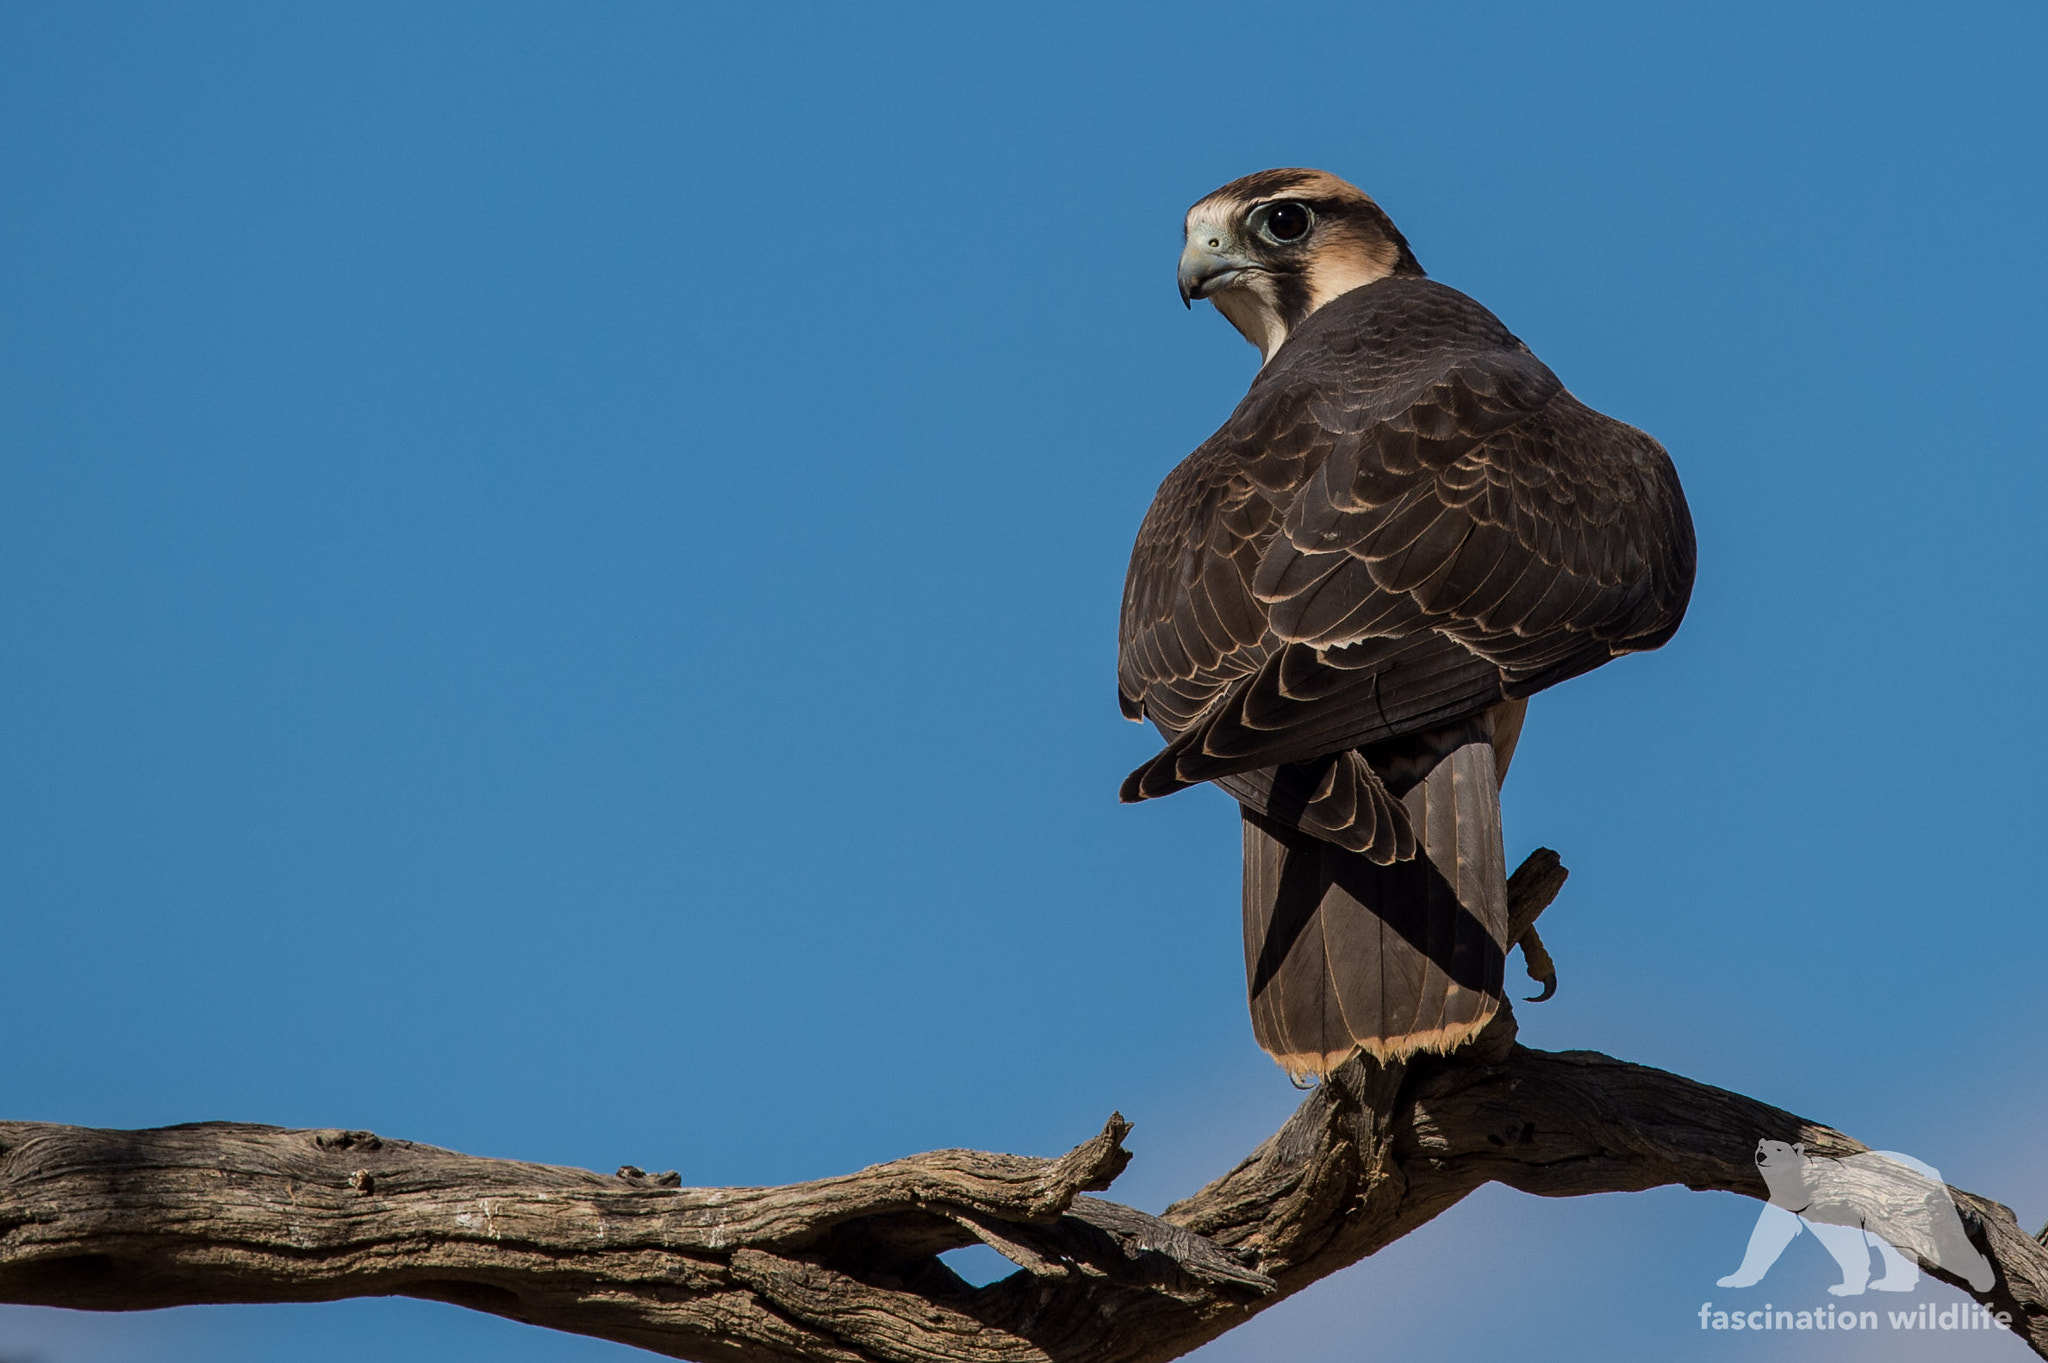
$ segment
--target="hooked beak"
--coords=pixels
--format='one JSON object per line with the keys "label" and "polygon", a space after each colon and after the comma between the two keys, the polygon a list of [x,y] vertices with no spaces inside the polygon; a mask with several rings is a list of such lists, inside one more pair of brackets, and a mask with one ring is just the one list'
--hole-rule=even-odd
{"label": "hooked beak", "polygon": [[1245,270],[1256,268],[1253,261],[1226,251],[1189,241],[1180,259],[1178,277],[1180,295],[1185,306],[1191,308],[1193,300],[1207,298],[1236,282]]}

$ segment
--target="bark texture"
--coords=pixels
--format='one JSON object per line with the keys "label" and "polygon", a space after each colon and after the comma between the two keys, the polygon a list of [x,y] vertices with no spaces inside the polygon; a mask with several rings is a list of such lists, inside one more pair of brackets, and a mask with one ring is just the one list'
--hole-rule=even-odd
{"label": "bark texture", "polygon": [[[1180,1356],[1294,1292],[1404,1236],[1488,1181],[1555,1197],[1673,1185],[1768,1197],[1752,1156],[1759,1137],[1802,1143],[1816,1156],[1864,1150],[1848,1136],[1731,1092],[1592,1052],[1545,1053],[1518,1046],[1505,1020],[1456,1055],[1390,1066],[1355,1057],[1312,1091],[1283,1128],[1229,1172],[1157,1217],[1095,1197],[1127,1164],[1122,1118],[1057,1160],[953,1150],[917,1155],[836,1178],[775,1188],[684,1188],[675,1173],[597,1172],[474,1157],[359,1131],[303,1131],[216,1122],[133,1132],[0,1122],[0,1301],[118,1311],[198,1303],[311,1301],[383,1294],[428,1298],[707,1363],[1151,1363]],[[1975,1296],[2048,1359],[2048,1231],[2030,1236],[2002,1204],[1952,1189],[1968,1235],[1995,1265],[1996,1283]],[[979,1241],[1010,1257],[1023,1271],[978,1289],[963,1282],[935,1256]],[[1513,923],[1524,933],[1563,880],[1562,869],[1539,854],[1517,875]]]}

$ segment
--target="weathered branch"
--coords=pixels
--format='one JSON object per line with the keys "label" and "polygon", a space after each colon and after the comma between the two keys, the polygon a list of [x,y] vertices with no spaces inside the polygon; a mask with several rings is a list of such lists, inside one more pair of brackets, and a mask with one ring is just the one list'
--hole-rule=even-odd
{"label": "weathered branch", "polygon": [[[1847,1136],[1736,1094],[1590,1052],[1542,1053],[1513,1044],[1511,1022],[1452,1057],[1389,1067],[1354,1058],[1311,1093],[1281,1130],[1226,1175],[1156,1217],[1084,1194],[1105,1188],[1127,1163],[1122,1118],[1059,1160],[944,1150],[788,1188],[697,1189],[629,1167],[616,1175],[473,1157],[355,1131],[297,1131],[217,1122],[136,1132],[0,1122],[0,1301],[114,1310],[206,1302],[313,1301],[382,1294],[430,1298],[707,1363],[900,1360],[927,1363],[1150,1363],[1179,1356],[1299,1289],[1406,1235],[1488,1181],[1551,1197],[1680,1185],[1767,1196],[1752,1155],[1759,1137],[1802,1143],[1821,1156],[1862,1150]],[[1970,1236],[1996,1266],[1996,1284],[1975,1296],[2048,1359],[2048,1234],[2028,1236],[2003,1205],[1956,1191]],[[980,1240],[1024,1269],[977,1290],[935,1256]],[[1526,929],[1563,879],[1560,869],[1518,879],[1515,923]]]}

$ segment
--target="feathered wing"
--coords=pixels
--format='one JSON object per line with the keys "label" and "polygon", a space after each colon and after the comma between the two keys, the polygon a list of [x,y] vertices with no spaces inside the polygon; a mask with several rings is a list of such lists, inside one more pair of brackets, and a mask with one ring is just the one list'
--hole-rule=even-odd
{"label": "feathered wing", "polygon": [[1228,423],[1167,478],[1140,532],[1125,593],[1119,685],[1127,712],[1152,718],[1170,735],[1169,747],[1125,784],[1125,798],[1147,798],[1220,776],[1384,741],[1530,694],[1627,652],[1656,647],[1674,632],[1689,595],[1694,557],[1690,521],[1667,455],[1651,437],[1578,404],[1543,365],[1476,303],[1431,281],[1396,279],[1359,289],[1316,312],[1279,353]]}
{"label": "feathered wing", "polygon": [[[1311,315],[1267,366],[1228,423],[1166,479],[1140,531],[1125,589],[1119,687],[1126,715],[1153,719],[1169,742],[1124,782],[1125,800],[1152,798],[1206,780],[1221,784],[1247,807],[1247,969],[1275,931],[1302,948],[1311,882],[1355,898],[1384,930],[1375,949],[1323,934],[1325,974],[1362,981],[1376,960],[1385,1001],[1367,1026],[1345,1011],[1357,1043],[1390,1055],[1432,1044],[1463,976],[1434,957],[1468,938],[1425,868],[1434,866],[1468,920],[1493,923],[1492,869],[1446,874],[1442,861],[1475,838],[1499,844],[1498,812],[1471,792],[1436,797],[1434,768],[1401,787],[1389,775],[1402,742],[1421,742],[1450,764],[1460,729],[1493,708],[1670,637],[1684,611],[1694,570],[1691,524],[1669,458],[1651,437],[1585,407],[1481,305],[1433,281],[1398,278],[1353,291]],[[1299,1000],[1282,958],[1252,996]],[[1415,928],[1416,904],[1436,903],[1447,921]],[[1394,939],[1415,946],[1432,967],[1412,970]],[[1416,800],[1437,811],[1434,844]],[[1282,1035],[1260,1022],[1262,1044]]]}

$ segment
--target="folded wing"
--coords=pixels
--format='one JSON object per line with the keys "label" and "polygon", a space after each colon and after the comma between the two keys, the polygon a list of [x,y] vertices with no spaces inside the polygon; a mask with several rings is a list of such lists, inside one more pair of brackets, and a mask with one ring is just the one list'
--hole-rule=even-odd
{"label": "folded wing", "polygon": [[[1124,783],[1127,801],[1321,758],[1435,727],[1580,674],[1622,653],[1656,647],[1676,629],[1691,589],[1692,525],[1667,455],[1649,435],[1580,405],[1536,358],[1473,300],[1427,280],[1388,280],[1337,300],[1314,315],[1275,357],[1229,422],[1166,480],[1141,530],[1125,592],[1119,686],[1126,714],[1154,719],[1170,743]],[[1332,839],[1355,850],[1393,851],[1373,833]],[[1348,797],[1355,806],[1380,808],[1364,786]]]}

